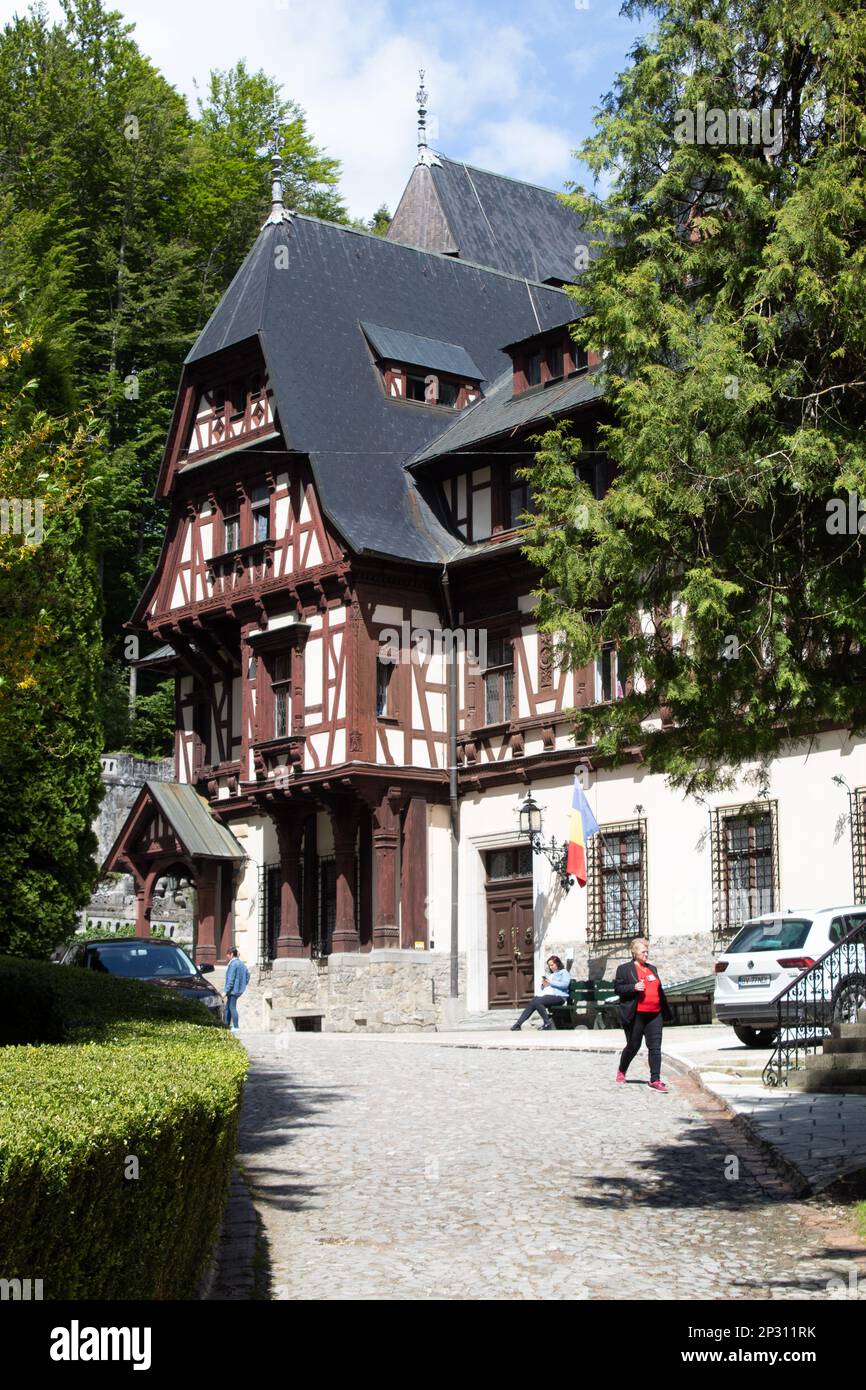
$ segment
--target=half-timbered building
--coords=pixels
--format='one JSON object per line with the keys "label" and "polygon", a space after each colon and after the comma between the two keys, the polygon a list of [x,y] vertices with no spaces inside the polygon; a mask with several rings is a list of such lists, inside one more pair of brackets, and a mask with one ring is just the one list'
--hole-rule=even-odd
{"label": "half-timbered building", "polygon": [[[652,935],[654,959],[681,978],[708,970],[715,938],[757,909],[784,901],[850,898],[851,865],[863,879],[864,746],[831,731],[778,759],[770,785],[755,789],[745,774],[736,792],[699,803],[676,796],[635,762],[615,770],[574,740],[567,709],[619,697],[629,682],[612,648],[583,669],[562,671],[534,621],[533,572],[522,552],[520,518],[532,501],[519,471],[532,456],[532,439],[551,419],[575,419],[586,448],[584,475],[600,496],[609,483],[607,460],[592,444],[600,408],[593,361],[578,351],[569,332],[576,306],[562,287],[578,276],[585,240],[577,220],[552,192],[435,156],[424,144],[386,239],[284,210],[277,176],[272,211],[250,253],[186,359],[158,486],[170,512],[161,559],[131,622],[159,644],[145,663],[174,677],[176,696],[175,784],[145,786],[104,867],[133,873],[140,931],[147,933],[153,889],[162,874],[184,872],[197,886],[197,960],[222,961],[233,942],[255,967],[251,1001],[259,1026],[436,1027],[466,1011],[519,1004],[532,994],[545,951],[574,956],[577,973],[605,973],[636,929]],[[519,832],[517,808],[529,789],[545,808],[545,833],[564,837],[575,767],[580,764],[605,840],[591,845],[588,889],[569,888]],[[814,823],[797,809],[812,794],[827,821],[816,871]],[[848,768],[851,806],[830,783]],[[850,808],[850,835],[833,831]]]}

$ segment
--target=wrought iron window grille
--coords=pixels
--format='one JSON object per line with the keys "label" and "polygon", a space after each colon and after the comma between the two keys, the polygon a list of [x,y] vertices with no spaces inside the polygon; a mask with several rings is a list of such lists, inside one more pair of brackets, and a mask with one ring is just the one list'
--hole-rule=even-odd
{"label": "wrought iron window grille", "polygon": [[712,931],[714,952],[722,952],[747,920],[779,909],[780,897],[778,821],[778,801],[760,800],[729,807],[714,808],[711,813],[712,903]]}
{"label": "wrought iron window grille", "polygon": [[602,825],[599,833],[590,838],[587,869],[588,919],[588,944],[594,947],[625,942],[637,936],[649,937],[647,875],[647,822],[644,817],[630,822]]}

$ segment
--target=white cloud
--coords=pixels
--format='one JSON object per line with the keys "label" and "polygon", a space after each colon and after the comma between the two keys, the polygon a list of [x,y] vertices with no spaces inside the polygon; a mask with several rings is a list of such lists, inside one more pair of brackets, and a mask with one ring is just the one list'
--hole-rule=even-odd
{"label": "white cloud", "polygon": [[467,161],[493,171],[557,188],[561,187],[565,178],[571,176],[573,162],[571,155],[573,140],[567,132],[525,117],[510,116],[502,120],[482,124]]}

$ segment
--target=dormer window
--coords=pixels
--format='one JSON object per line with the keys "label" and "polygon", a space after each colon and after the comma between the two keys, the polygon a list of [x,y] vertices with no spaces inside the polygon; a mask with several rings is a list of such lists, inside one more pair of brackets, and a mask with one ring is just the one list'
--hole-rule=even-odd
{"label": "dormer window", "polygon": [[261,371],[254,371],[226,382],[201,389],[195,406],[186,444],[185,457],[191,458],[211,450],[222,450],[240,440],[273,432],[274,422],[271,398],[266,379]]}
{"label": "dormer window", "polygon": [[566,330],[562,329],[509,346],[506,350],[511,355],[513,364],[513,394],[518,395],[530,389],[543,388],[585,370],[588,364],[587,353],[573,342]]}
{"label": "dormer window", "polygon": [[477,400],[480,394],[477,383],[469,383],[443,377],[435,373],[420,374],[415,369],[398,364],[390,364],[383,371],[385,389],[390,398],[446,408],[454,410],[461,409]]}
{"label": "dormer window", "polygon": [[368,323],[361,324],[381,376],[385,393],[390,400],[454,410],[461,410],[480,398],[482,374],[465,349],[460,345],[422,337],[405,331]]}
{"label": "dormer window", "polygon": [[[432,394],[434,388],[435,378],[431,377],[429,383],[426,377],[407,372],[405,376],[406,387],[405,399],[428,403],[436,403],[436,396]],[[428,393],[430,393],[430,398],[428,401]],[[396,392],[391,394],[400,394]]]}

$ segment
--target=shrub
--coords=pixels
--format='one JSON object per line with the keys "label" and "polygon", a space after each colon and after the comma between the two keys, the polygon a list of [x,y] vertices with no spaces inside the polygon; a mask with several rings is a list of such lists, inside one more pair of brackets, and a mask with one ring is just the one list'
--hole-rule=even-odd
{"label": "shrub", "polygon": [[[72,929],[60,944],[66,946],[83,941],[119,938],[126,938],[135,936],[135,922],[120,922],[113,930],[110,926],[90,925],[83,929],[78,930]],[[163,925],[153,924],[149,930],[149,937],[155,939],[164,939],[167,935],[167,930]]]}
{"label": "shrub", "polygon": [[[173,1299],[190,1297],[210,1258],[228,1191],[247,1054],[199,1005],[158,986],[47,964],[0,959],[0,988],[5,996],[18,989],[43,1003],[49,995],[65,1041],[52,1045],[3,1047],[3,1083],[0,1092],[0,1278],[43,1278],[46,1299]],[[137,1160],[138,1176],[133,1178],[130,1158]]]}
{"label": "shrub", "polygon": [[8,958],[1,973],[3,1005],[0,1009],[0,1045],[15,1044],[56,1043],[61,1041],[65,1035],[64,1017],[59,998],[42,971],[34,970],[30,963]]}

